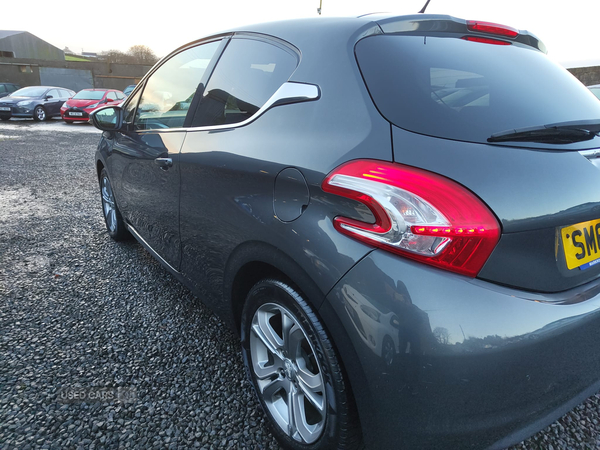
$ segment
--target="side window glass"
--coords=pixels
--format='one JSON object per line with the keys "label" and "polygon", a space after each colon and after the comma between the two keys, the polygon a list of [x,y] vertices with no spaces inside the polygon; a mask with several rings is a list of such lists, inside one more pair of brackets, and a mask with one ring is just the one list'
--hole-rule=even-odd
{"label": "side window glass", "polygon": [[117,97],[117,99],[121,100],[122,98],[123,100],[124,96],[121,92],[115,92],[115,93]]}
{"label": "side window glass", "polygon": [[298,62],[297,56],[275,45],[261,41],[249,39],[233,39],[229,44],[220,59],[214,72],[209,81],[194,117],[193,126],[209,126],[238,123],[246,120],[256,113],[277,90],[281,85],[287,81],[297,66]]}
{"label": "side window glass", "polygon": [[129,126],[133,123],[135,111],[139,101],[140,97],[140,91],[138,91],[134,97],[130,97],[129,101],[124,108],[123,113],[123,121],[124,125],[128,125]]}
{"label": "side window glass", "polygon": [[64,90],[60,90],[61,97],[63,98],[67,98],[71,97],[70,93],[69,92]]}
{"label": "side window glass", "polygon": [[6,89],[5,85],[1,84],[0,85],[0,93],[2,93],[6,92]]}
{"label": "side window glass", "polygon": [[116,96],[114,91],[110,91],[112,92],[108,92],[106,98],[109,101],[114,101],[116,100]]}
{"label": "side window glass", "polygon": [[186,50],[174,56],[163,64],[147,81],[137,110],[134,128],[139,130],[173,128],[182,127],[191,103],[205,71],[220,43],[216,41]]}
{"label": "side window glass", "polygon": [[52,89],[45,95],[48,96],[52,96],[52,99],[50,100],[56,99],[60,97],[58,93],[58,90],[54,89]]}

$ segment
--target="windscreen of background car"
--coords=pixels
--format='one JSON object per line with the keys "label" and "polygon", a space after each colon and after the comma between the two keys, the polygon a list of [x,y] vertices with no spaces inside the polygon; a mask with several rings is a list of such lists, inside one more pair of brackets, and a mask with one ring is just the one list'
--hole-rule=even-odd
{"label": "windscreen of background car", "polygon": [[471,142],[485,142],[492,134],[507,130],[567,121],[600,120],[600,102],[574,77],[539,51],[518,44],[498,45],[468,41],[452,37],[436,37],[397,35],[380,35],[366,38],[358,42],[355,48],[357,60],[369,91],[377,107],[384,117],[397,126],[407,130],[431,136]]}
{"label": "windscreen of background car", "polygon": [[21,97],[34,98],[39,97],[45,93],[48,88],[46,87],[27,87],[18,90],[11,94],[12,97]]}
{"label": "windscreen of background car", "polygon": [[215,126],[243,122],[255,114],[291,75],[297,66],[298,58],[296,54],[282,47],[262,41],[250,39],[232,39],[225,50],[218,63],[215,70],[208,83],[193,120],[192,126]]}
{"label": "windscreen of background car", "polygon": [[91,100],[98,100],[102,99],[106,91],[91,91],[83,90],[79,92],[72,98],[74,99]]}
{"label": "windscreen of background car", "polygon": [[600,87],[589,87],[590,91],[599,99],[600,99]]}
{"label": "windscreen of background car", "polygon": [[134,124],[136,130],[175,128],[182,127],[193,98],[205,72],[220,42],[217,41],[200,45],[183,51],[175,55],[168,60],[151,75],[146,82],[139,105],[137,109]]}

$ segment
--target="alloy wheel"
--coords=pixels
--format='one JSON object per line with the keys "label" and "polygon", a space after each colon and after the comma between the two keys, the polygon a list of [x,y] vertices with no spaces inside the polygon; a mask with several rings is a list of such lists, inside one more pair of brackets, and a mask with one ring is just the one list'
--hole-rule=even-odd
{"label": "alloy wheel", "polygon": [[106,222],[108,228],[110,232],[114,233],[116,231],[117,223],[116,210],[114,197],[109,178],[105,176],[102,179],[101,190],[102,202],[104,215]]}
{"label": "alloy wheel", "polygon": [[257,309],[252,320],[250,338],[250,347],[252,362],[252,368],[256,377],[259,393],[262,397],[267,408],[278,426],[291,438],[301,443],[311,444],[318,440],[324,429],[327,413],[325,384],[322,371],[313,347],[299,321],[289,310],[279,304],[265,303]]}
{"label": "alloy wheel", "polygon": [[45,121],[46,119],[46,112],[44,108],[40,106],[39,106],[35,108],[34,114],[38,121]]}
{"label": "alloy wheel", "polygon": [[384,361],[387,366],[391,366],[394,360],[395,352],[395,348],[394,344],[392,340],[389,336],[385,336],[382,345],[382,357]]}

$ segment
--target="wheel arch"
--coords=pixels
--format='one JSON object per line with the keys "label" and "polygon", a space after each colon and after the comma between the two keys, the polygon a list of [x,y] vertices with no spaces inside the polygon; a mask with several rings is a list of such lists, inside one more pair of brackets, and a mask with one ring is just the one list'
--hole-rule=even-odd
{"label": "wheel arch", "polygon": [[[224,279],[224,291],[225,297],[230,303],[232,325],[239,337],[240,333],[242,311],[247,295],[254,285],[264,279],[272,278],[287,283],[302,295],[318,318],[332,343],[350,394],[350,401],[355,405],[357,401],[355,394],[356,389],[366,385],[365,375],[362,371],[356,351],[349,343],[350,339],[339,318],[335,313],[326,299],[326,295],[301,267],[297,262],[276,247],[263,242],[248,242],[241,245],[232,252],[227,264]],[[364,414],[358,413],[358,419],[362,430],[364,426]],[[361,397],[361,403],[370,411],[372,406]]]}
{"label": "wheel arch", "polygon": [[104,163],[99,159],[97,159],[96,164],[96,172],[98,180],[100,180],[100,175],[102,171],[105,167]]}
{"label": "wheel arch", "polygon": [[242,309],[248,293],[255,284],[264,278],[274,278],[289,283],[300,291],[316,313],[322,304],[326,295],[302,268],[299,264],[286,254],[277,248],[264,242],[252,241],[240,245],[232,253],[227,262],[224,277],[224,298],[229,302],[233,327],[238,335],[240,331]]}

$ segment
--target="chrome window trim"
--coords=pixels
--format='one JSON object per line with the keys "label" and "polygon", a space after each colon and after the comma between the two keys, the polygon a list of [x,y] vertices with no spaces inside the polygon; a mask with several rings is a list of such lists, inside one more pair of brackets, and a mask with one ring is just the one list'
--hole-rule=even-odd
{"label": "chrome window trim", "polygon": [[600,168],[600,149],[590,149],[588,150],[582,150],[577,153],[579,153],[583,156],[587,158],[589,162],[593,164],[595,167]]}
{"label": "chrome window trim", "polygon": [[279,88],[259,110],[255,114],[244,121],[232,124],[216,125],[196,127],[184,127],[164,129],[160,128],[144,130],[136,130],[135,132],[140,134],[161,132],[162,133],[189,131],[213,131],[240,128],[253,122],[270,109],[277,106],[288,104],[298,103],[316,100],[320,99],[320,88],[316,85],[307,83],[291,82],[288,81],[280,86]]}
{"label": "chrome window trim", "polygon": [[146,81],[153,74],[168,60],[180,53],[191,48],[204,44],[222,40],[231,38],[232,34],[233,33],[229,32],[197,40],[179,47],[156,62],[150,69],[141,79],[136,85],[136,86],[130,93],[122,104],[123,107],[129,103],[129,98],[133,97],[136,93],[138,91],[145,87]]}
{"label": "chrome window trim", "polygon": [[593,149],[589,150],[583,150],[578,152],[585,157],[590,160],[593,159],[600,157],[600,149]]}

